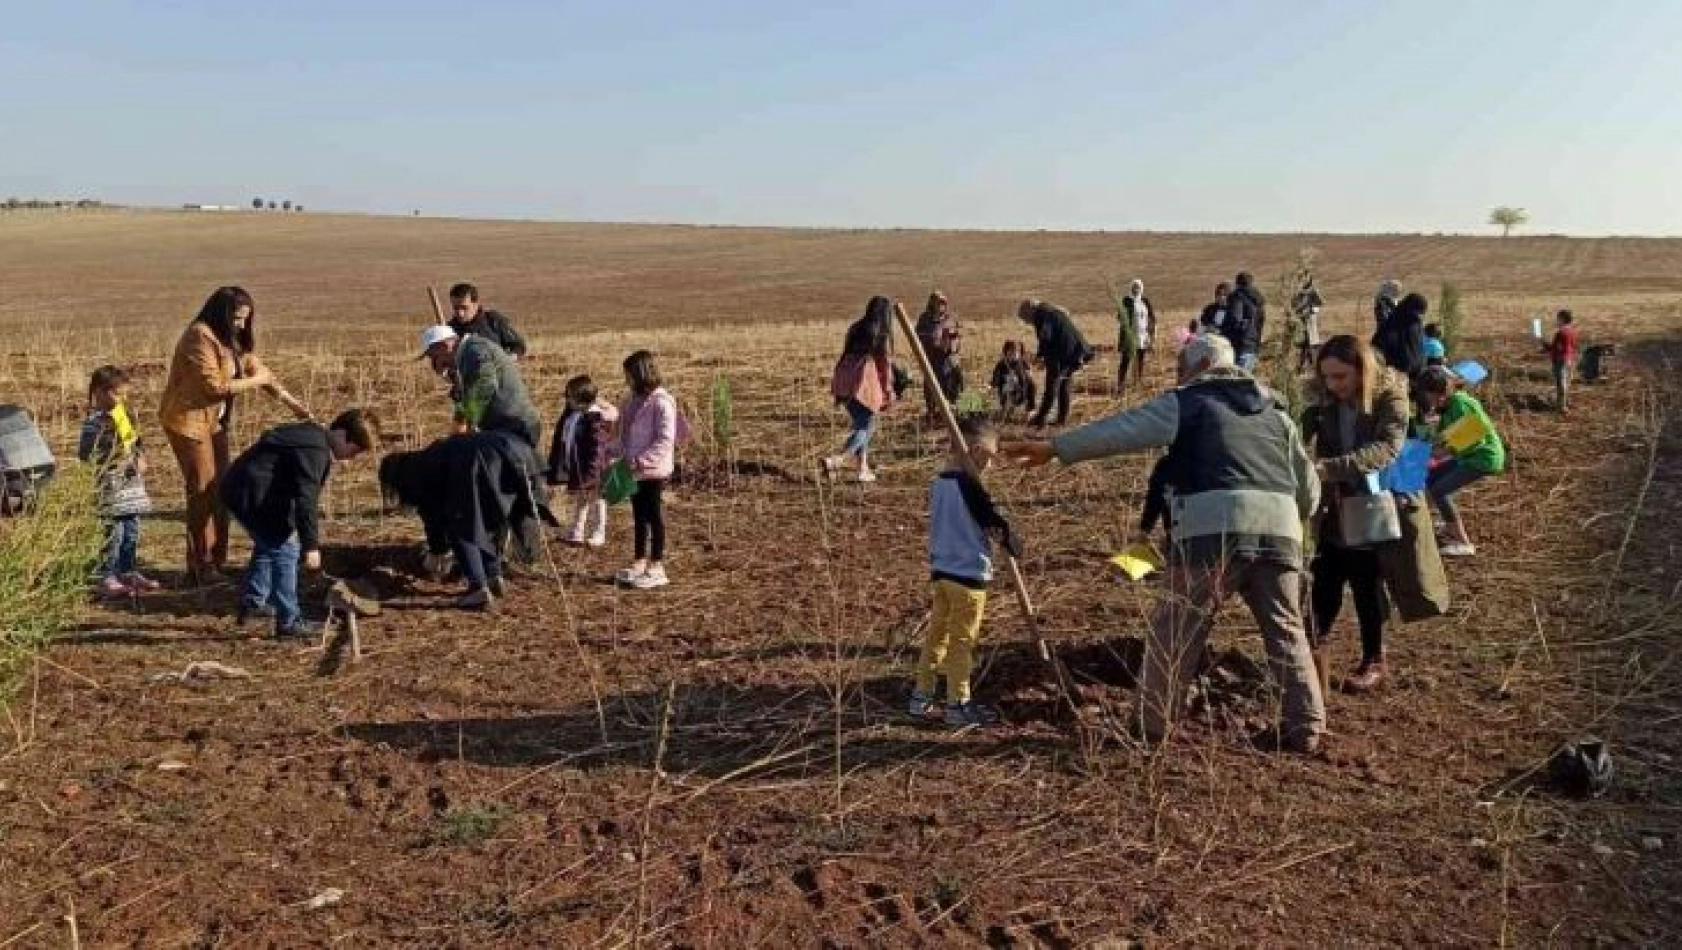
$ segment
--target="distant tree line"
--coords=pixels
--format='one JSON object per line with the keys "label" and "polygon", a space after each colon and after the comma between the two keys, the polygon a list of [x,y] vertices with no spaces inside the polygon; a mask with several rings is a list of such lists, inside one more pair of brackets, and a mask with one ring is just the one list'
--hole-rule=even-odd
{"label": "distant tree line", "polygon": [[266,209],[271,211],[278,210],[289,212],[303,212],[306,208],[301,204],[295,204],[290,200],[284,200],[277,203],[274,199],[266,200],[260,197],[254,197],[251,203],[252,210],[262,210]]}
{"label": "distant tree line", "polygon": [[93,208],[108,207],[105,203],[94,199],[64,200],[30,199],[22,199],[11,197],[6,199],[2,207],[6,210],[31,210],[77,208]]}

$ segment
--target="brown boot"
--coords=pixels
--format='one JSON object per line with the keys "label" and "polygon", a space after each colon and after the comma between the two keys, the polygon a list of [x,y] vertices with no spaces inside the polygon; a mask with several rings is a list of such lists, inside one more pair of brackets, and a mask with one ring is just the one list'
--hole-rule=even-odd
{"label": "brown boot", "polygon": [[1387,680],[1387,671],[1384,659],[1380,657],[1372,660],[1364,660],[1353,675],[1345,681],[1345,688],[1349,693],[1362,694],[1375,692]]}

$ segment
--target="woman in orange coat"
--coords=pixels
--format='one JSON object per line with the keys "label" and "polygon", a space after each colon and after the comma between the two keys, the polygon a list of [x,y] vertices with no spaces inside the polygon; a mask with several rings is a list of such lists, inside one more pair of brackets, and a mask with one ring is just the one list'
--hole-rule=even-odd
{"label": "woman in orange coat", "polygon": [[183,475],[186,501],[187,566],[190,576],[201,581],[224,564],[227,556],[229,515],[217,499],[218,482],[232,462],[228,434],[237,395],[259,389],[270,393],[304,420],[310,417],[303,405],[277,385],[272,372],[255,358],[254,303],[248,292],[238,287],[224,286],[212,293],[175,348],[159,411],[160,421]]}

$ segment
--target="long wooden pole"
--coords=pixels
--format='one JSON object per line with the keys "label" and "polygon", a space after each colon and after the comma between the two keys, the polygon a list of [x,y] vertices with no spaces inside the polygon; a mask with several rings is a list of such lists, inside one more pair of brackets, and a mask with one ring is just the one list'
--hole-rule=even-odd
{"label": "long wooden pole", "polygon": [[444,324],[447,322],[444,310],[439,297],[435,288],[429,285],[427,291],[435,318],[435,322],[440,325]]}
{"label": "long wooden pole", "polygon": [[[1006,565],[1019,606],[1041,659],[1057,667],[1061,684],[1061,665],[1055,663],[1052,651],[1040,631],[1034,606],[1016,558],[1007,551],[1005,555]],[[969,474],[979,479],[981,473],[975,469],[967,443],[959,427],[957,418],[943,391],[937,384],[932,388],[949,436],[956,450],[954,454]],[[895,318],[927,381],[936,379],[933,367],[902,305],[896,301],[894,305]]]}

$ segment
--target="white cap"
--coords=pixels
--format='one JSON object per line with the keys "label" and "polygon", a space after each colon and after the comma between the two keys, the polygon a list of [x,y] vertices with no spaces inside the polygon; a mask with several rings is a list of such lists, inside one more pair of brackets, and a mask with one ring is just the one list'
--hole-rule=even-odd
{"label": "white cap", "polygon": [[421,335],[421,357],[425,357],[428,352],[436,344],[457,338],[458,334],[446,324],[435,324],[426,328]]}

